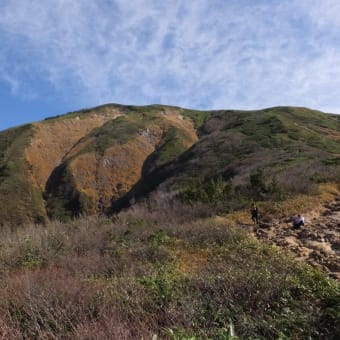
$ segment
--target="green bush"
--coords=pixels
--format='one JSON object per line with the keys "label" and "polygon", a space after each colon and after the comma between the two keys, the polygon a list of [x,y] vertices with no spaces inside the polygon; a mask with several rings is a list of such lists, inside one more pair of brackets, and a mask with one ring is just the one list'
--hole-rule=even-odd
{"label": "green bush", "polygon": [[225,202],[229,199],[229,195],[231,190],[231,181],[226,182],[220,177],[217,178],[204,181],[198,180],[193,182],[189,184],[180,191],[177,197],[181,200],[185,202],[189,202],[193,203],[196,202],[200,202],[205,203],[213,207]]}

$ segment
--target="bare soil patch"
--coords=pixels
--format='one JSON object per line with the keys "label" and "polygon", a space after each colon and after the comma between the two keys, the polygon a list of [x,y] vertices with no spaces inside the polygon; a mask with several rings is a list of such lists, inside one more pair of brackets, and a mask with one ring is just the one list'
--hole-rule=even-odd
{"label": "bare soil patch", "polygon": [[306,219],[305,225],[298,230],[293,229],[291,220],[279,221],[275,223],[261,223],[253,228],[254,235],[259,239],[268,241],[278,246],[289,250],[293,252],[298,260],[305,261],[311,265],[319,268],[335,279],[340,280],[340,196],[337,196],[333,202],[325,204],[322,210],[317,213],[315,211],[305,215]]}

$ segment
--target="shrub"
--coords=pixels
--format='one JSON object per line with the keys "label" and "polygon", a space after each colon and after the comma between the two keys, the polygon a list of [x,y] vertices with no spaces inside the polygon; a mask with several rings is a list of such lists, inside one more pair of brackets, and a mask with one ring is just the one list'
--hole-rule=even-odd
{"label": "shrub", "polygon": [[201,202],[207,204],[212,207],[217,207],[219,204],[227,202],[231,188],[231,181],[225,181],[220,177],[204,181],[199,180],[189,184],[180,191],[177,197],[184,202],[191,202],[189,203]]}
{"label": "shrub", "polygon": [[213,218],[190,218],[188,214],[184,223],[182,214],[170,220],[171,212],[162,214],[156,208],[149,210],[141,205],[115,216],[112,222],[108,219],[80,219],[66,223],[52,222],[42,226],[29,226],[14,233],[9,230],[4,234],[0,243],[0,321],[0,334],[10,338],[32,338],[36,339],[55,338],[71,339],[78,338],[105,338],[134,339],[158,337],[164,339],[227,339],[231,337],[231,330],[242,339],[269,338],[295,339],[314,338],[336,339],[338,334],[339,284],[306,265],[296,263],[284,252],[251,238],[245,230],[229,225],[225,220]]}

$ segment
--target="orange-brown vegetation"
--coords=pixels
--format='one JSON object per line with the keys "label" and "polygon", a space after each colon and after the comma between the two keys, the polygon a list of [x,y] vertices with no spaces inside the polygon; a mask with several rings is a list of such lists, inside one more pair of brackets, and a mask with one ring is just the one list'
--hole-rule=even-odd
{"label": "orange-brown vegetation", "polygon": [[122,114],[118,110],[113,108],[111,112],[104,114],[97,114],[87,115],[85,119],[78,116],[73,118],[50,120],[43,122],[34,123],[35,132],[29,146],[25,151],[26,158],[31,167],[31,175],[32,179],[41,190],[45,190],[46,183],[54,168],[59,165],[77,143],[89,132],[93,129],[102,125],[107,121],[115,118]]}
{"label": "orange-brown vegetation", "polygon": [[[68,162],[67,170],[73,179],[74,191],[77,192],[88,200],[85,211],[86,215],[104,211],[110,208],[111,202],[130,190],[142,178],[142,170],[146,159],[162,145],[164,136],[169,128],[173,126],[184,131],[189,138],[183,140],[183,146],[188,149],[198,138],[192,122],[182,117],[178,110],[168,108],[158,116],[162,118],[160,125],[150,124],[139,130],[135,136],[131,136],[131,140],[126,143],[109,146],[99,152],[92,150],[81,152],[96,141],[93,137],[87,137],[93,129],[98,128],[106,122],[126,114],[120,108],[114,108],[101,114],[96,112],[89,113],[84,117],[76,116],[72,118],[58,119],[34,124],[35,132],[25,153],[31,172],[31,181],[44,192],[48,180],[55,169],[60,164]],[[144,118],[140,115],[139,119]]]}

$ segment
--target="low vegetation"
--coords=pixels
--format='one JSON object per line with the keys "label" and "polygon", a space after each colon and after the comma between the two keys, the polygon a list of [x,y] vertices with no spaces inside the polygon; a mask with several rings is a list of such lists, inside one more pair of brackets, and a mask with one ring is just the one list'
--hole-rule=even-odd
{"label": "low vegetation", "polygon": [[156,166],[160,166],[166,163],[175,159],[179,155],[187,149],[187,145],[191,143],[191,137],[189,136],[183,131],[175,127],[170,127],[166,134],[162,145],[155,156],[156,158]]}
{"label": "low vegetation", "polygon": [[16,128],[6,130],[0,134],[0,200],[3,199],[0,211],[0,226],[5,221],[12,221],[13,225],[31,221],[38,222],[43,222],[45,213],[42,198],[42,192],[30,182],[30,166],[25,159],[22,153],[29,143],[31,137],[34,133],[34,129],[32,125],[27,124]]}
{"label": "low vegetation", "polygon": [[324,276],[321,272],[293,260],[289,254],[254,239],[246,230],[236,226],[227,219],[214,216],[204,203],[197,202],[190,205],[171,199],[158,195],[110,218],[83,218],[66,223],[50,222],[44,226],[28,225],[16,231],[7,230],[3,232],[0,243],[0,337],[8,339],[22,338],[31,339],[142,339],[233,339],[336,339],[339,333],[340,288],[337,282]]}
{"label": "low vegetation", "polygon": [[78,117],[80,119],[85,119],[87,115],[89,115],[93,113],[98,113],[105,114],[111,110],[113,108],[122,108],[125,106],[118,104],[104,104],[106,105],[101,105],[96,107],[90,108],[86,108],[79,110],[70,112],[63,114],[58,115],[45,118],[44,121],[47,123],[52,120],[59,120],[70,119]]}

